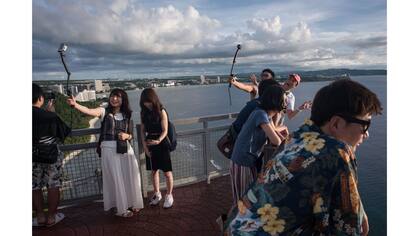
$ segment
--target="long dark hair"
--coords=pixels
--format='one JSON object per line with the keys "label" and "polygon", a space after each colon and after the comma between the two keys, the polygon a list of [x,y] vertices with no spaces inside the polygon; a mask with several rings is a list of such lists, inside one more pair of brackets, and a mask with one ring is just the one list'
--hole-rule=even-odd
{"label": "long dark hair", "polygon": [[265,89],[265,90],[261,96],[260,100],[261,102],[260,107],[267,112],[270,110],[277,111],[275,112],[280,112],[286,109],[285,92],[281,86],[277,85],[272,85]]}
{"label": "long dark hair", "polygon": [[123,90],[118,88],[112,90],[109,96],[109,100],[108,99],[109,104],[107,108],[108,110],[108,112],[112,113],[113,112],[113,108],[111,106],[109,101],[110,100],[112,96],[117,95],[121,97],[122,99],[122,103],[120,108],[120,112],[124,114],[129,119],[131,118],[132,112],[132,111],[130,107],[127,93]]}
{"label": "long dark hair", "polygon": [[[155,119],[159,119],[161,115],[162,105],[159,98],[157,94],[153,88],[146,88],[142,91],[139,104],[141,108],[141,119],[142,123],[144,123],[146,114],[151,114],[154,120]],[[148,102],[152,103],[152,110],[150,111],[143,103]]]}

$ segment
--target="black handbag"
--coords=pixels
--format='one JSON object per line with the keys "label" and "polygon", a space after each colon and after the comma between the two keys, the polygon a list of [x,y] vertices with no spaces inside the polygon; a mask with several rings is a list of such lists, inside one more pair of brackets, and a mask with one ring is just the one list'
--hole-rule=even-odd
{"label": "black handbag", "polygon": [[117,139],[116,142],[117,146],[116,144],[116,150],[117,148],[116,152],[120,154],[124,154],[128,152],[128,149],[127,140],[121,140]]}
{"label": "black handbag", "polygon": [[[120,154],[124,154],[128,152],[128,141],[126,140],[121,140],[117,138],[116,141],[116,152]],[[119,131],[123,132],[127,133],[128,132],[128,128],[130,120],[128,119],[129,120],[125,121],[125,128],[124,130],[122,129]],[[114,119],[114,123],[115,121],[115,117],[113,117]],[[118,131],[116,132],[117,134],[118,132]],[[125,117],[124,118],[125,120]]]}
{"label": "black handbag", "polygon": [[52,164],[56,162],[59,154],[59,152],[57,144],[33,144],[32,155],[32,161],[35,162],[39,163]]}
{"label": "black handbag", "polygon": [[227,131],[217,142],[217,147],[222,154],[227,158],[230,159],[232,154],[234,145],[237,135],[232,125]]}

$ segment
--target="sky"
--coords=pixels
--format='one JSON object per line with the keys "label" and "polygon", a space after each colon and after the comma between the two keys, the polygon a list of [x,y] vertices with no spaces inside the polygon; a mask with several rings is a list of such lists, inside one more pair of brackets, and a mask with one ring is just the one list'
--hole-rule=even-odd
{"label": "sky", "polygon": [[301,0],[267,1],[235,0],[231,1],[207,0],[163,1],[105,0],[101,1],[89,0],[34,0],[32,7],[32,70],[33,80],[65,80],[66,76],[57,51],[60,43],[65,42],[69,46],[65,58],[74,79],[139,78],[166,77],[189,75],[198,75],[229,74],[237,43],[242,45],[235,64],[235,73],[256,72],[268,67],[277,72],[286,71],[317,70],[331,68],[368,69],[387,69],[387,8],[385,0]]}

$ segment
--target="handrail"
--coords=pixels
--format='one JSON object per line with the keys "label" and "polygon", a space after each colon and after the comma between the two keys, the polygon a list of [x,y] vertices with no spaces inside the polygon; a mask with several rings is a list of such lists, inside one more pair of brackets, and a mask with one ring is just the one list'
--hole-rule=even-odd
{"label": "handrail", "polygon": [[[203,127],[185,130],[177,130],[177,135],[180,140],[191,137],[198,138],[197,142],[202,143],[201,150],[192,155],[199,155],[200,161],[195,163],[199,163],[199,167],[203,172],[196,173],[190,176],[185,176],[175,180],[177,186],[189,184],[207,179],[208,184],[211,178],[225,174],[227,165],[225,159],[219,159],[217,164],[223,164],[224,170],[214,170],[210,161],[215,158],[214,153],[215,153],[214,138],[215,133],[227,130],[230,125],[222,124],[218,124],[214,126],[209,126],[210,122],[233,119],[237,117],[238,113],[229,113],[227,114],[219,114],[215,115],[172,120],[175,126],[197,124],[201,123]],[[147,196],[147,192],[151,186],[149,182],[149,175],[146,169],[146,159],[140,139],[140,124],[135,124],[136,131],[134,137],[133,148],[138,158],[141,177],[143,197]],[[59,146],[60,150],[67,153],[65,159],[66,163],[78,160],[73,158],[81,155],[90,156],[88,160],[100,161],[94,156],[96,152],[82,152],[87,149],[93,149],[97,147],[97,141],[92,138],[92,142],[73,144],[64,144]],[[80,177],[72,177],[66,183],[72,186],[68,190],[70,195],[70,199],[76,199],[79,195],[78,191],[91,191],[92,187],[81,190],[73,183],[96,178],[100,179],[93,181],[98,185],[97,189],[102,189],[100,180],[101,176],[97,174],[95,169],[89,171],[95,171],[95,174],[91,174]],[[98,135],[100,132],[100,128],[85,128],[83,129],[76,129],[72,130],[69,136],[71,137],[91,135]],[[83,173],[83,168],[79,170],[77,164],[69,169],[70,173],[73,171]],[[182,150],[186,147],[181,145],[173,155],[179,155]],[[183,159],[177,158],[173,159],[179,161]],[[100,193],[100,191],[95,193]]]}
{"label": "handrail", "polygon": [[71,137],[80,136],[96,134],[99,134],[100,132],[100,128],[85,128],[81,129],[76,129],[72,130],[69,136]]}
{"label": "handrail", "polygon": [[173,121],[174,125],[187,125],[191,124],[209,122],[221,120],[232,119],[236,118],[239,113],[229,113],[227,114],[220,114],[208,116],[199,117],[195,117],[184,119],[178,119]]}

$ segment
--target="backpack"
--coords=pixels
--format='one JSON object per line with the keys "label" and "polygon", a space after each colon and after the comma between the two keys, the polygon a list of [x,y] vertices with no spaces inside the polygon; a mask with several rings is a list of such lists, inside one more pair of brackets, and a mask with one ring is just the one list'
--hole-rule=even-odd
{"label": "backpack", "polygon": [[168,129],[167,136],[169,143],[169,151],[171,152],[176,150],[177,142],[177,135],[175,127],[172,122],[169,121],[169,115],[168,118]]}

